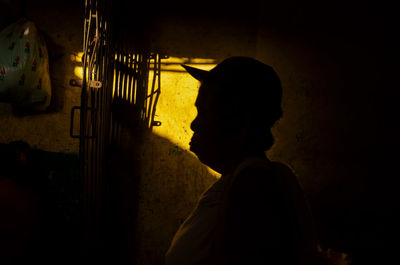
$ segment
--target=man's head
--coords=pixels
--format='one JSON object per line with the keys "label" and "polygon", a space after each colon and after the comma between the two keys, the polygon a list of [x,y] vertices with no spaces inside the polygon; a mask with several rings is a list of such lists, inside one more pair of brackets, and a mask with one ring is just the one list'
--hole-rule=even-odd
{"label": "man's head", "polygon": [[232,57],[223,61],[210,71],[205,71],[190,67],[184,66],[190,74],[201,82],[196,104],[198,114],[191,126],[194,133],[191,143],[191,150],[205,163],[210,166],[218,160],[228,152],[258,152],[267,150],[272,146],[273,140],[270,129],[282,115],[281,102],[282,90],[279,78],[271,67],[254,59],[246,57]]}

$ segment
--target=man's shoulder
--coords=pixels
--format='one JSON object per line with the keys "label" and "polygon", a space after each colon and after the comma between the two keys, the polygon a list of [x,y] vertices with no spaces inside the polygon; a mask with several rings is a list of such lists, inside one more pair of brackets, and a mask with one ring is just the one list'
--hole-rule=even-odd
{"label": "man's shoulder", "polygon": [[263,160],[257,159],[255,160],[249,160],[239,166],[234,175],[233,186],[242,190],[249,189],[250,191],[263,190],[267,187],[269,188],[273,187],[276,182],[275,171],[275,165],[267,160]]}
{"label": "man's shoulder", "polygon": [[269,179],[281,176],[295,176],[292,169],[284,163],[275,161],[270,161],[266,159],[253,159],[246,162],[239,166],[235,173],[237,179],[247,178],[258,179],[258,178],[263,179]]}
{"label": "man's shoulder", "polygon": [[281,162],[273,161],[275,162],[271,162],[271,168],[274,173],[275,174],[286,175],[295,176],[295,174],[293,170],[287,165]]}
{"label": "man's shoulder", "polygon": [[249,194],[253,192],[260,192],[266,194],[285,194],[299,190],[297,178],[293,171],[285,163],[267,161],[267,162],[255,164],[249,164],[238,171],[233,181],[232,186],[233,190],[246,193],[245,190]]}

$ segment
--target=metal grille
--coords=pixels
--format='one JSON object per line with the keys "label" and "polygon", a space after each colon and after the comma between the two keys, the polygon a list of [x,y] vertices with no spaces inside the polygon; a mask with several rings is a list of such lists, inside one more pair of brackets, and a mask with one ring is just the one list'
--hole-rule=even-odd
{"label": "metal grille", "polygon": [[83,227],[84,241],[96,242],[96,235],[101,226],[105,195],[105,165],[109,135],[110,119],[110,103],[112,100],[112,65],[112,57],[109,56],[113,51],[111,40],[110,23],[109,17],[107,13],[107,1],[95,1],[85,0],[85,7],[84,35],[83,48],[83,75],[81,96],[80,117],[80,154],[82,186],[82,195]]}
{"label": "metal grille", "polygon": [[[122,127],[135,127],[150,128],[160,125],[160,122],[154,120],[157,101],[160,93],[160,78],[161,56],[153,52],[136,52],[123,47],[123,40],[117,38],[112,29],[112,1],[102,0],[85,0],[85,9],[82,67],[83,71],[83,80],[71,80],[71,84],[81,86],[81,106],[72,108],[71,123],[71,136],[80,139],[80,173],[82,181],[82,192],[81,196],[83,219],[83,245],[90,248],[101,248],[105,237],[102,229],[106,224],[107,206],[111,195],[107,187],[109,180],[110,151],[119,138]],[[74,113],[80,109],[80,124],[79,135],[73,135],[74,121]]]}

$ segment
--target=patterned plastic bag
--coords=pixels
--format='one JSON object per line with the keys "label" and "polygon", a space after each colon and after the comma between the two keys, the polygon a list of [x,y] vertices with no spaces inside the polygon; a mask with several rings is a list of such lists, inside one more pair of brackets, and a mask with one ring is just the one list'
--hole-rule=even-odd
{"label": "patterned plastic bag", "polygon": [[33,22],[25,20],[21,20],[16,23],[10,25],[0,32],[0,101],[11,103],[16,106],[28,109],[39,110],[45,110],[50,103],[51,93],[51,87],[49,71],[49,60],[46,45],[39,33]]}

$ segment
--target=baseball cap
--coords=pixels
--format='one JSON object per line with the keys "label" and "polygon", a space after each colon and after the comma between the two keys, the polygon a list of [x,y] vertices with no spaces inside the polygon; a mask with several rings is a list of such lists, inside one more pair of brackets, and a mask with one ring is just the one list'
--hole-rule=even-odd
{"label": "baseball cap", "polygon": [[181,65],[189,74],[202,83],[209,82],[213,82],[217,84],[220,91],[216,91],[216,97],[222,96],[220,101],[230,101],[235,103],[229,105],[236,109],[245,111],[252,115],[256,115],[261,118],[270,126],[282,116],[281,102],[282,98],[282,89],[280,79],[272,67],[251,57],[236,56],[225,59],[215,67],[209,71],[204,70],[185,65]]}

